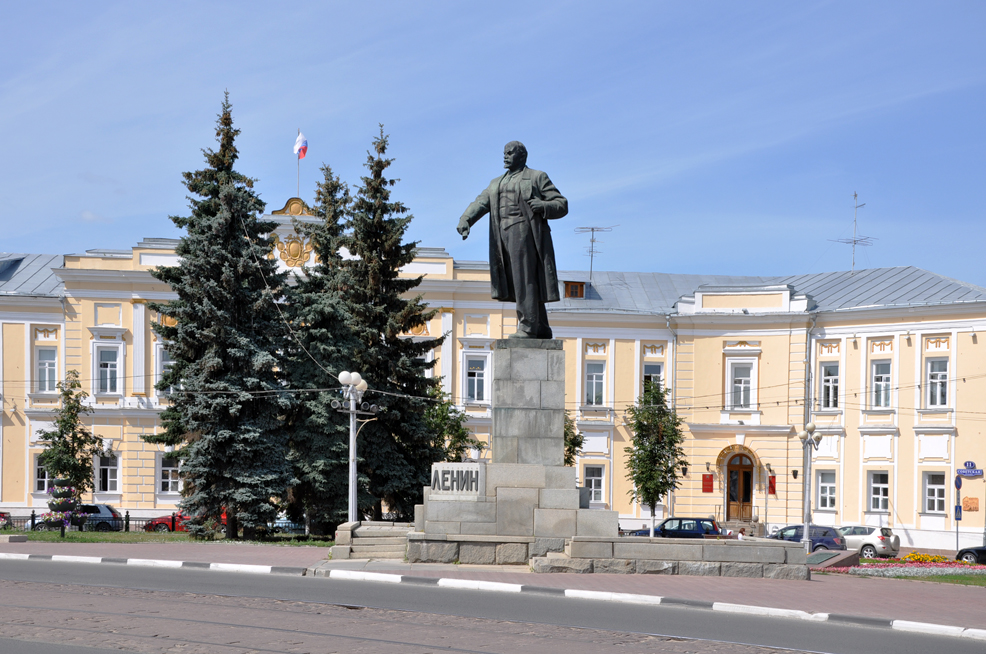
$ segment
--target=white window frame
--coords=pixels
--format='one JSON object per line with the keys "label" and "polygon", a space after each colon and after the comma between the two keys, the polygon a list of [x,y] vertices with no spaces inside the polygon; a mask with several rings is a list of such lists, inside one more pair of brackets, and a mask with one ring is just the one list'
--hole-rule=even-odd
{"label": "white window frame", "polygon": [[[585,361],[583,398],[584,406],[593,407],[605,407],[607,404],[607,386],[606,382],[607,370],[607,362],[603,360],[594,360],[590,359]],[[594,388],[598,385],[600,392],[598,396],[599,402],[594,401],[590,402],[590,389],[589,366],[593,366],[597,365],[602,367],[601,372],[593,372],[592,387]],[[593,395],[593,400],[598,399]]]}
{"label": "white window frame", "polygon": [[[94,373],[92,381],[92,396],[104,396],[117,397],[125,395],[126,368],[125,363],[125,348],[122,342],[113,343],[109,342],[106,343],[95,343],[92,354],[92,369]],[[117,355],[116,366],[116,383],[117,389],[113,391],[100,391],[101,376],[100,355],[102,351],[116,351]]]}
{"label": "white window frame", "polygon": [[[818,470],[816,473],[816,486],[817,490],[816,507],[818,510],[837,511],[837,478],[835,470]],[[823,481],[823,475],[831,475],[831,481]]]}
{"label": "white window frame", "polygon": [[[819,403],[822,410],[835,410],[840,408],[839,396],[840,390],[841,366],[838,361],[820,361],[819,377],[821,381],[819,385],[820,391]],[[826,368],[830,366],[836,366],[836,373],[834,376],[826,374]]]}
{"label": "white window frame", "polygon": [[[34,454],[34,470],[32,492],[35,493],[47,493],[47,489],[51,484],[52,477],[48,473],[46,469],[40,464],[39,459],[40,454]],[[41,469],[45,471],[45,476],[41,477],[38,473]],[[42,488],[39,488],[39,482],[43,480]]]}
{"label": "white window frame", "polygon": [[[889,505],[890,475],[889,471],[881,470],[875,470],[868,473],[868,496],[867,511],[873,513],[889,513]],[[877,481],[877,475],[884,475],[886,478],[886,483]],[[873,507],[875,499],[877,506]]]}
{"label": "white window frame", "polygon": [[[949,475],[942,471],[928,471],[923,474],[923,490],[922,513],[947,515],[947,496]],[[934,475],[941,475],[942,479],[942,484],[931,484],[931,477]],[[933,502],[935,506],[929,509],[929,502]]]}
{"label": "white window frame", "polygon": [[167,392],[158,390],[157,385],[163,377],[165,370],[165,363],[164,359],[167,354],[166,347],[167,342],[159,342],[155,348],[155,366],[154,389],[155,396],[159,399],[167,399],[175,387],[171,386],[172,390]]}
{"label": "white window frame", "polygon": [[[180,495],[181,489],[181,480],[180,476],[181,462],[172,452],[165,452],[160,454],[158,461],[158,470],[156,487],[156,494],[163,496],[175,496]],[[176,490],[164,490],[162,486],[166,483],[176,486]],[[164,467],[164,461],[175,461],[175,466]],[[168,478],[165,477],[165,470],[169,471]]]}
{"label": "white window frame", "polygon": [[[57,346],[49,345],[35,346],[35,367],[34,365],[35,377],[34,388],[37,393],[53,394],[57,393],[58,373],[58,350]],[[44,361],[51,364],[42,368],[41,352],[50,351],[54,352],[54,358],[50,361]]]}
{"label": "white window frame", "polygon": [[[893,363],[890,359],[871,360],[871,372],[870,376],[871,390],[871,409],[888,409],[892,408]],[[877,372],[877,367],[881,365],[888,365],[888,373],[882,374]],[[878,374],[881,377],[886,377],[886,380],[877,381]],[[883,403],[879,403],[882,397]]]}
{"label": "white window frame", "polygon": [[[463,369],[462,399],[464,404],[472,404],[489,405],[491,402],[491,392],[492,388],[491,379],[491,359],[489,354],[479,353],[466,353],[463,357]],[[469,366],[471,361],[483,361],[482,382],[483,390],[483,394],[482,398],[474,399],[470,399],[469,394],[469,389],[470,375]]]}
{"label": "white window frame", "polygon": [[[948,387],[949,383],[949,360],[947,357],[943,358],[936,357],[926,359],[926,381],[927,391],[925,395],[927,408],[932,408],[939,409],[948,407],[949,393]],[[932,371],[932,368],[935,363],[939,364],[943,363],[945,367],[945,371]]]}
{"label": "white window frame", "polygon": [[[121,494],[122,475],[120,469],[121,458],[117,452],[105,452],[94,456],[94,462],[95,474],[94,493],[99,494]],[[111,458],[115,460],[115,465],[111,466],[105,466],[101,463],[103,458]],[[106,488],[102,488],[103,476],[103,470],[107,471]],[[115,488],[109,488],[112,484]],[[111,475],[110,472],[116,473]]]}
{"label": "white window frame", "polygon": [[[726,361],[725,394],[725,405],[727,410],[734,411],[757,411],[759,406],[758,401],[758,357],[728,357]],[[749,401],[748,406],[734,404],[734,378],[735,368],[749,366],[750,370],[749,383]]]}
{"label": "white window frame", "polygon": [[[643,371],[641,377],[641,393],[648,378],[649,377],[656,377],[658,386],[660,388],[664,388],[664,362],[644,362],[643,367]],[[657,366],[659,370],[656,375],[648,374],[647,371],[648,366]]]}
{"label": "white window frame", "polygon": [[[606,474],[605,465],[599,464],[585,464],[583,467],[583,486],[591,489],[590,502],[595,503],[605,503],[605,484]],[[599,470],[599,476],[589,476],[590,469],[594,471]]]}

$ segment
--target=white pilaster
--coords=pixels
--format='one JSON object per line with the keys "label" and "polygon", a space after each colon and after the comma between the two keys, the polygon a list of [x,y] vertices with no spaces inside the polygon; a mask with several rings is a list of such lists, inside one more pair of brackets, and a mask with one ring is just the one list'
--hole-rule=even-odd
{"label": "white pilaster", "polygon": [[146,395],[146,381],[145,377],[146,365],[146,344],[147,310],[146,305],[142,302],[136,302],[132,304],[133,310],[132,330],[133,334],[133,377],[131,391],[134,395]]}
{"label": "white pilaster", "polygon": [[453,357],[453,344],[455,340],[453,320],[454,316],[453,312],[442,312],[441,317],[441,330],[445,338],[441,347],[441,359],[442,389],[445,394],[452,394]]}

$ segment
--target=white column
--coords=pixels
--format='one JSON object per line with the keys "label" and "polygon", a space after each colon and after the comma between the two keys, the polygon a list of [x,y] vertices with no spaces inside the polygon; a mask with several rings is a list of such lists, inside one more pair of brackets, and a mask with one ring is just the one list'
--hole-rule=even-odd
{"label": "white column", "polygon": [[132,331],[133,335],[133,377],[131,389],[131,395],[146,395],[145,365],[146,361],[146,344],[147,310],[146,305],[142,302],[135,301],[132,305],[133,309]]}
{"label": "white column", "polygon": [[441,348],[442,391],[447,394],[452,394],[453,352],[455,338],[453,321],[454,313],[443,311],[441,315],[441,333],[446,336]]}

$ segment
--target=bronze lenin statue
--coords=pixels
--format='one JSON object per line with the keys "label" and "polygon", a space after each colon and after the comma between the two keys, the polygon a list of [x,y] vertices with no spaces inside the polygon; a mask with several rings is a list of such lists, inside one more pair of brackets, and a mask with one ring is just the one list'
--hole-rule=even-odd
{"label": "bronze lenin statue", "polygon": [[489,259],[493,299],[505,302],[515,302],[518,322],[517,332],[509,338],[527,338],[550,339],[552,335],[545,309],[545,303],[558,301],[560,297],[556,265],[548,220],[564,217],[568,211],[568,203],[544,172],[526,167],[527,151],[522,143],[513,140],[504,147],[504,166],[508,172],[492,180],[490,184],[463,213],[456,230],[466,239],[472,225],[486,214],[490,214]]}

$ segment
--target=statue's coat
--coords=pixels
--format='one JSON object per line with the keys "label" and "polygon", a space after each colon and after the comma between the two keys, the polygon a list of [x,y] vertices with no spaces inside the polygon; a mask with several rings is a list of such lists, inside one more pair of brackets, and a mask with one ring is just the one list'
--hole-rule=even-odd
{"label": "statue's coat", "polygon": [[[547,220],[562,218],[568,213],[568,203],[543,171],[531,169],[525,166],[521,172],[520,186],[522,217],[502,225],[499,216],[499,186],[506,173],[492,180],[490,184],[465,211],[461,219],[471,227],[486,214],[490,214],[489,256],[492,292],[493,299],[506,302],[516,302],[507,279],[504,260],[510,256],[510,252],[505,252],[501,242],[500,233],[520,220],[528,220],[531,226],[539,257],[543,263],[543,275],[537,281],[545,302],[554,302],[560,299],[557,271],[550,230]],[[545,202],[543,214],[534,215],[528,203],[532,196]]]}

